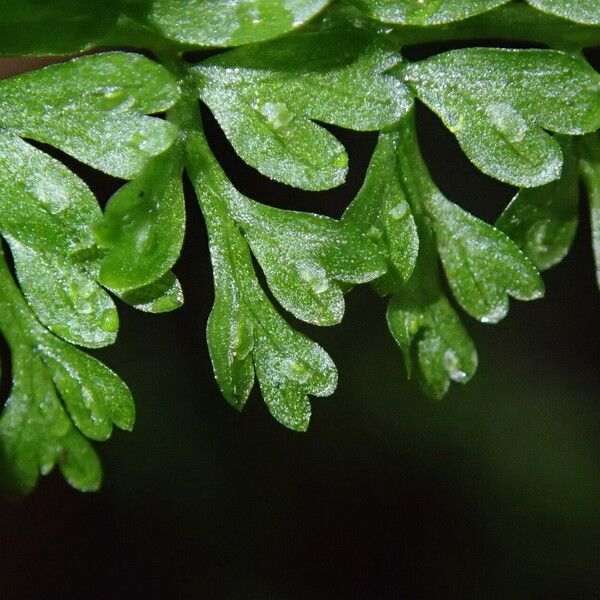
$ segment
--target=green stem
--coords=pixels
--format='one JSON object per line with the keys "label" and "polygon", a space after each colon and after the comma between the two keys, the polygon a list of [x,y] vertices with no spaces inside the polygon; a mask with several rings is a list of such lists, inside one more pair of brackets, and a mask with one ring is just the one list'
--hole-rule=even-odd
{"label": "green stem", "polygon": [[416,222],[419,238],[419,254],[413,277],[409,280],[408,285],[416,285],[421,295],[428,296],[432,301],[440,295],[437,245],[433,228],[428,212],[428,203],[435,195],[440,193],[432,179],[421,153],[417,135],[414,108],[403,118],[397,128],[398,140],[398,148],[396,158],[396,163],[402,187]]}

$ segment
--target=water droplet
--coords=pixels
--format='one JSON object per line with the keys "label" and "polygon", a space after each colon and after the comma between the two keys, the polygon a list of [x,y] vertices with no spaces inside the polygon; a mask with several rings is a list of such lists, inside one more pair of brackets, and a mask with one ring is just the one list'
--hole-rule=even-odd
{"label": "water droplet", "polygon": [[383,235],[380,229],[377,227],[373,225],[369,229],[366,234],[368,237],[374,241],[379,241],[382,239]]}
{"label": "water droplet", "polygon": [[58,214],[68,208],[71,203],[71,199],[65,191],[63,183],[54,181],[50,178],[32,178],[31,182],[28,186],[28,190],[43,206],[50,214]]}
{"label": "water droplet", "polygon": [[79,279],[71,282],[71,289],[73,294],[85,299],[89,299],[93,294],[96,288],[95,284],[90,280],[83,279]]}
{"label": "water droplet", "polygon": [[233,331],[231,348],[230,363],[231,363],[235,360],[243,361],[249,355],[253,348],[254,342],[252,325],[245,320],[236,320],[233,324]]}
{"label": "water droplet", "polygon": [[275,102],[267,102],[263,105],[259,105],[259,111],[265,118],[270,125],[275,129],[282,129],[288,126],[294,117],[285,103]]}
{"label": "water droplet", "polygon": [[329,287],[326,270],[316,263],[305,261],[300,261],[296,266],[299,277],[308,284],[312,291],[316,294],[324,293]]}
{"label": "water droplet", "polygon": [[99,325],[102,330],[108,333],[114,333],[118,331],[119,323],[118,314],[116,310],[110,309],[101,316],[99,320]]}
{"label": "water droplet", "polygon": [[551,224],[550,220],[546,219],[535,223],[527,230],[527,246],[532,253],[547,252],[549,248],[549,246],[547,242],[550,236],[548,235]]}
{"label": "water droplet", "polygon": [[411,336],[415,336],[419,331],[421,327],[421,321],[418,317],[414,316],[411,316],[409,320],[408,327],[409,332]]}
{"label": "water droplet", "polygon": [[136,250],[139,254],[143,254],[147,253],[154,244],[155,240],[153,233],[152,227],[150,223],[145,223],[139,227],[135,233],[135,246]]}
{"label": "water droplet", "polygon": [[408,214],[409,210],[408,205],[406,201],[402,201],[395,205],[389,212],[389,216],[394,220],[399,220]]}
{"label": "water droplet", "polygon": [[348,163],[348,157],[346,153],[340,153],[336,158],[333,163],[335,167],[343,168],[347,167]]}
{"label": "water droplet", "polygon": [[310,376],[310,372],[309,368],[305,363],[291,359],[287,359],[285,366],[285,371],[289,378],[296,382],[301,384],[305,384],[309,380]]}
{"label": "water droplet", "polygon": [[467,374],[463,371],[461,369],[460,359],[454,350],[449,348],[445,352],[443,358],[443,365],[451,380],[455,382],[465,382],[468,378]]}
{"label": "water droplet", "polygon": [[90,96],[95,98],[94,104],[98,107],[104,110],[111,110],[120,106],[127,107],[132,105],[135,99],[129,96],[128,97],[126,90],[119,86],[103,86],[88,93],[88,100]]}
{"label": "water droplet", "polygon": [[481,322],[486,323],[496,323],[500,321],[506,314],[506,307],[501,305],[499,306],[492,307],[488,313],[480,318]]}
{"label": "water droplet", "polygon": [[92,303],[88,301],[94,293],[96,288],[94,283],[92,281],[82,278],[76,278],[69,283],[68,294],[73,306],[77,312],[83,315],[88,315],[92,313],[94,308]]}
{"label": "water droplet", "polygon": [[81,397],[85,406],[91,410],[94,404],[95,398],[94,400],[94,395],[91,389],[86,386],[82,385],[80,388]]}
{"label": "water droplet", "polygon": [[492,102],[485,110],[486,114],[495,128],[510,142],[515,143],[523,141],[530,127],[519,112],[508,103],[500,102]]}

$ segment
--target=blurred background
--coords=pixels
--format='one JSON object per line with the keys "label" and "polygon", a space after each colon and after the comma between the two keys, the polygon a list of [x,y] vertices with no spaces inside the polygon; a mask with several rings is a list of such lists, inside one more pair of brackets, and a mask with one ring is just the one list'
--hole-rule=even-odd
{"label": "blurred background", "polygon": [[[586,206],[582,204],[580,229],[572,252],[562,264],[545,274],[547,298],[533,303],[513,302],[508,317],[497,326],[485,326],[463,315],[480,353],[480,369],[466,387],[454,385],[444,401],[430,401],[405,376],[401,356],[387,330],[384,317],[385,303],[366,288],[349,293],[344,324],[331,330],[297,326],[320,342],[338,363],[340,386],[332,398],[314,400],[311,427],[304,435],[285,430],[271,418],[256,392],[240,415],[221,398],[212,374],[203,334],[213,295],[205,229],[194,196],[188,193],[188,231],[183,256],[176,268],[186,294],[186,307],[170,315],[148,316],[121,306],[122,329],[117,345],[96,353],[131,385],[139,416],[133,433],[116,432],[108,443],[97,445],[106,470],[103,490],[89,496],[72,491],[57,473],[43,479],[34,494],[17,502],[0,499],[0,598],[119,598],[134,594],[150,598],[600,598],[600,318]],[[349,149],[351,172],[344,188],[325,193],[305,193],[270,182],[238,160],[210,115],[202,112],[213,149],[241,192],[269,204],[339,216],[361,184],[376,138],[331,128]],[[434,115],[420,107],[418,114],[423,151],[436,181],[448,196],[481,218],[494,222],[515,191],[482,175],[468,162]],[[105,202],[120,183],[69,161]],[[24,65],[0,63],[3,75]]]}

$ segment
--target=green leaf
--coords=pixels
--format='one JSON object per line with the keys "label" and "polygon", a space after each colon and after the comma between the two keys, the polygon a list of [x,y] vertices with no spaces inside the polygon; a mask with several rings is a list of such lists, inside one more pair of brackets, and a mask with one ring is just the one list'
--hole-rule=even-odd
{"label": "green leaf", "polygon": [[312,18],[328,4],[330,0],[153,0],[147,20],[165,36],[181,43],[208,46],[233,46],[262,41],[279,35],[298,27]]}
{"label": "green leaf", "polygon": [[520,300],[533,300],[544,296],[543,281],[535,267],[510,238],[497,229],[461,209],[438,193],[428,199],[427,209],[432,218],[439,252],[450,286],[457,300],[468,313],[482,322],[497,323],[508,313],[508,295]]}
{"label": "green leaf", "polygon": [[71,342],[90,347],[100,347],[114,342],[118,326],[118,316],[112,300],[94,281],[92,277],[76,259],[77,253],[89,250],[94,244],[89,224],[101,215],[96,200],[85,184],[60,163],[12,135],[0,136],[0,158],[5,168],[0,171],[0,231],[10,244],[19,281],[30,305],[40,320],[53,331]]}
{"label": "green leaf", "polygon": [[343,222],[351,224],[365,233],[382,249],[401,281],[406,281],[413,272],[418,255],[419,241],[415,221],[400,182],[396,161],[399,140],[396,132],[381,133],[374,153],[368,168],[364,184],[342,217]]}
{"label": "green leaf", "polygon": [[216,162],[200,132],[191,132],[188,137],[186,165],[199,198],[209,233],[209,242],[215,282],[215,301],[207,329],[209,348],[217,380],[224,395],[232,405],[239,409],[243,406],[253,385],[255,370],[264,399],[272,415],[286,427],[296,430],[306,430],[310,416],[310,405],[307,396],[328,396],[334,391],[337,380],[337,372],[331,359],[321,347],[290,327],[272,306],[256,279],[248,246],[229,212],[228,199],[239,196]]}
{"label": "green leaf", "polygon": [[579,142],[578,149],[580,157],[580,168],[582,179],[588,194],[590,207],[590,220],[592,232],[592,245],[594,253],[596,266],[596,276],[599,289],[600,287],[600,135],[596,133],[584,137]]}
{"label": "green leaf", "polygon": [[71,259],[55,254],[37,251],[7,236],[20,285],[29,304],[43,324],[67,341],[87,347],[101,347],[111,344],[115,341],[119,323],[117,311],[111,298],[85,271]]}
{"label": "green leaf", "polygon": [[169,271],[159,279],[145,286],[122,293],[117,291],[117,295],[125,302],[140,311],[157,314],[173,311],[182,306],[184,301],[182,288],[179,282],[173,273]]}
{"label": "green leaf", "polygon": [[387,320],[391,333],[402,350],[408,374],[411,374],[414,359],[418,367],[417,374],[420,385],[426,394],[436,399],[442,398],[447,392],[451,382],[466,384],[477,370],[478,358],[474,344],[448,300],[439,292],[427,296],[415,289],[416,281],[412,281],[410,286],[393,295],[388,305]]}
{"label": "green leaf", "polygon": [[239,195],[231,194],[230,209],[265,274],[269,287],[280,304],[300,320],[319,325],[332,325],[340,322],[343,316],[344,306],[342,284],[359,284],[371,281],[384,273],[386,269],[385,261],[373,243],[354,228],[324,216],[278,209],[253,202]]}
{"label": "green leaf", "polygon": [[172,150],[151,160],[139,177],[121,188],[108,202],[103,219],[94,230],[100,246],[109,249],[100,266],[99,280],[110,289],[130,290],[146,286],[163,276],[177,260],[181,251],[185,229],[185,209],[181,176],[182,160],[179,151]]}
{"label": "green leaf", "polygon": [[118,14],[117,3],[97,0],[53,0],[49,2],[40,2],[40,0],[20,0],[16,2],[4,2],[0,14],[0,38],[2,42],[0,54],[17,56],[30,55],[66,55],[89,49],[96,45],[115,24]]}
{"label": "green leaf", "polygon": [[600,125],[600,75],[580,58],[561,52],[549,50],[510,50],[490,48],[470,48],[448,52],[405,67],[404,78],[415,90],[421,100],[442,118],[445,124],[456,136],[467,156],[485,173],[508,183],[523,187],[537,187],[560,177],[563,156],[558,143],[541,128],[558,133],[577,135],[596,130]]}
{"label": "green leaf", "polygon": [[53,65],[0,82],[0,127],[6,127],[13,133],[55,146],[79,160],[113,176],[129,179],[139,174],[149,159],[166,151],[176,139],[177,129],[163,120],[144,116],[166,110],[178,100],[179,92],[175,79],[165,68],[142,56],[123,52],[111,52],[78,58],[65,63]]}
{"label": "green leaf", "polygon": [[600,5],[594,0],[527,0],[529,4],[544,12],[559,16],[576,22],[596,25],[600,24]]}
{"label": "green leaf", "polygon": [[11,351],[13,384],[11,394],[0,416],[0,467],[4,482],[12,492],[25,493],[34,486],[40,473],[46,475],[58,463],[66,479],[76,488],[84,491],[97,489],[102,481],[99,461],[92,448],[75,429],[57,394],[58,391],[72,418],[95,439],[107,439],[113,424],[125,429],[131,429],[134,418],[134,408],[129,390],[115,374],[96,360],[55,337],[39,324],[19,291],[2,256],[0,263],[0,330],[7,340]]}
{"label": "green leaf", "polygon": [[23,244],[41,251],[72,254],[92,248],[95,243],[90,226],[101,217],[101,211],[94,196],[85,183],[61,163],[13,135],[0,133],[0,194],[2,199],[0,203],[0,232],[11,236]]}
{"label": "green leaf", "polygon": [[110,436],[113,424],[122,429],[131,431],[135,418],[135,409],[130,391],[120,378],[101,362],[79,350],[57,339],[47,336],[38,347],[42,358],[52,375],[55,384],[76,426],[85,436],[95,440],[105,440]]}
{"label": "green leaf", "polygon": [[255,47],[240,48],[209,59],[194,69],[201,99],[208,105],[237,152],[245,161],[265,175],[278,181],[309,190],[327,189],[343,183],[347,170],[347,156],[343,147],[331,134],[310,119],[359,130],[375,130],[395,123],[407,112],[412,102],[405,86],[395,77],[385,72],[401,62],[400,56],[364,31],[343,28],[296,35]]}
{"label": "green leaf", "polygon": [[47,474],[52,470],[60,454],[63,438],[72,427],[71,423],[61,405],[47,371],[40,359],[32,354],[26,346],[14,345],[12,349],[13,367],[13,386],[0,419],[0,468],[4,485],[11,491],[18,494],[27,493],[35,487],[40,473]]}
{"label": "green leaf", "polygon": [[490,10],[508,2],[510,0],[354,0],[356,5],[360,7],[373,17],[383,22],[413,25],[436,25],[461,20]]}
{"label": "green leaf", "polygon": [[269,410],[275,419],[290,429],[304,431],[308,428],[311,412],[311,408],[307,395],[322,397],[331,395],[335,390],[337,383],[337,372],[334,364],[329,356],[318,344],[291,328],[275,310],[265,296],[256,294],[255,298],[249,300],[256,309],[253,356],[256,373],[262,393]]}
{"label": "green leaf", "polygon": [[0,419],[0,469],[4,486],[13,493],[20,494],[28,493],[35,487],[40,473],[47,476],[57,463],[66,479],[74,488],[82,491],[96,491],[100,486],[102,475],[99,459],[90,444],[74,429],[61,404],[46,368],[39,358],[29,353],[25,355],[19,352],[13,357],[14,381],[12,392]]}
{"label": "green leaf", "polygon": [[577,162],[572,142],[568,138],[564,138],[561,143],[563,154],[565,159],[561,179],[538,188],[529,188],[520,190],[496,222],[496,227],[508,235],[525,253],[529,257],[539,270],[545,270],[560,262],[569,251],[577,228],[578,218],[579,188]]}
{"label": "green leaf", "polygon": [[80,434],[76,430],[72,429],[62,440],[62,447],[60,455],[59,466],[64,477],[69,484],[76,489],[83,492],[97,491],[100,487],[102,482],[102,470],[100,461],[95,451],[89,442]]}

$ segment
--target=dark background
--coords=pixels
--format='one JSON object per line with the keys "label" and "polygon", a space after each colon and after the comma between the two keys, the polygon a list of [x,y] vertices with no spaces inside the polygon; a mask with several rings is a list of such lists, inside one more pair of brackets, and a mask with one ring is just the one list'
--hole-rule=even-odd
{"label": "dark background", "polygon": [[[485,326],[463,316],[478,346],[481,367],[467,387],[454,385],[444,401],[429,401],[405,375],[400,354],[385,326],[385,303],[366,288],[350,292],[344,324],[331,330],[298,326],[324,345],[337,363],[341,385],[333,397],[313,400],[313,418],[308,434],[288,432],[270,418],[258,393],[253,393],[243,414],[238,414],[222,399],[213,378],[204,338],[205,323],[212,303],[212,285],[205,231],[195,199],[189,194],[188,232],[183,257],[175,269],[186,291],[186,307],[170,315],[148,316],[121,306],[122,328],[117,345],[96,354],[129,382],[137,402],[138,420],[133,434],[116,432],[110,442],[97,445],[106,471],[101,492],[84,496],[70,489],[57,473],[43,479],[33,495],[17,502],[0,499],[0,598],[118,598],[136,594],[149,598],[600,598],[600,380],[598,367],[600,323],[587,211],[582,203],[580,230],[572,252],[562,264],[546,274],[547,298],[533,303],[512,302],[510,315],[497,326]],[[203,113],[213,148],[240,191],[269,204],[339,216],[362,182],[375,136],[334,130],[350,150],[351,175],[345,187],[326,193],[305,193],[272,183],[238,161],[209,114]],[[494,221],[515,191],[480,174],[471,166],[435,117],[420,107],[418,115],[423,150],[437,183],[448,196],[487,221]],[[92,186],[104,201],[119,183],[70,162]]]}

